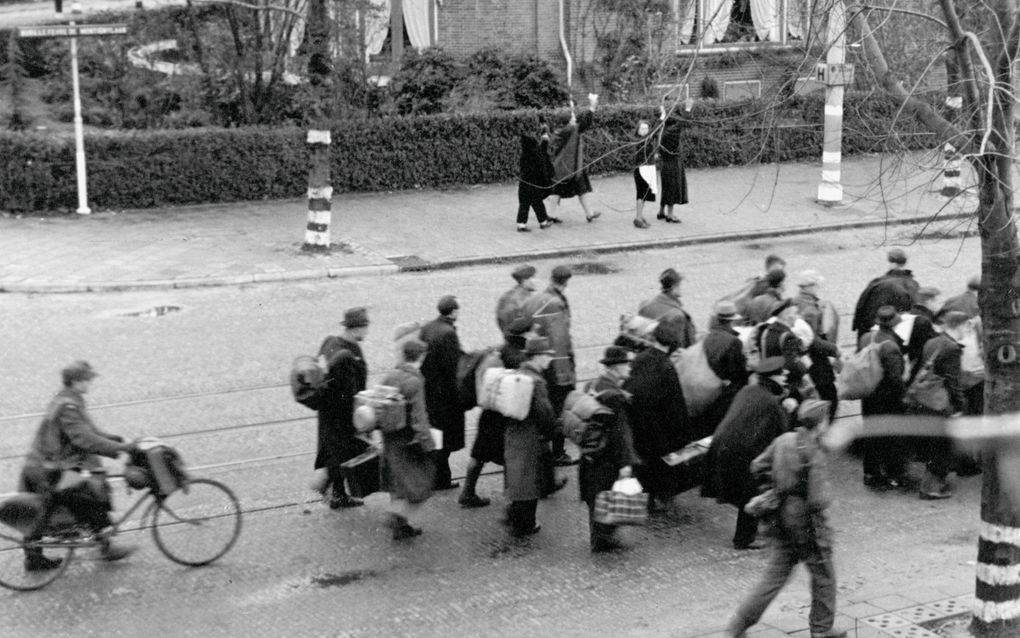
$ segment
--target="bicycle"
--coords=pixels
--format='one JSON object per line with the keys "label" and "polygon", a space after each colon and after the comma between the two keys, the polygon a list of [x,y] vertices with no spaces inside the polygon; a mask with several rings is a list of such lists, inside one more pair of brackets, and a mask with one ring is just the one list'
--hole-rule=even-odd
{"label": "bicycle", "polygon": [[[66,572],[77,549],[100,548],[104,538],[112,538],[135,512],[142,509],[141,530],[148,524],[157,548],[169,559],[182,565],[194,567],[208,565],[225,555],[236,542],[241,530],[242,513],[238,499],[228,487],[213,479],[184,477],[175,488],[163,494],[154,480],[142,487],[125,474],[109,474],[109,478],[123,478],[129,487],[143,492],[125,513],[113,522],[111,531],[101,536],[75,522],[70,512],[60,505],[49,514],[40,539],[26,541],[20,530],[16,536],[8,531],[14,525],[8,521],[0,521],[0,586],[19,591],[38,590],[50,584]],[[24,562],[26,549],[40,549],[50,558],[61,558],[60,564],[51,570],[27,571]],[[33,498],[41,500],[37,495],[21,494],[10,498],[9,502],[19,499],[27,505]]]}

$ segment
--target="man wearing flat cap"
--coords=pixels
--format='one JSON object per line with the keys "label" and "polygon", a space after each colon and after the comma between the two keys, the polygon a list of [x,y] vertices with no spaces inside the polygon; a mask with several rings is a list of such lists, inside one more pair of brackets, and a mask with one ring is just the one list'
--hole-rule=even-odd
{"label": "man wearing flat cap", "polygon": [[716,498],[719,502],[734,505],[738,510],[735,532],[732,541],[734,549],[741,550],[761,549],[764,545],[756,541],[758,526],[758,520],[743,510],[744,506],[758,493],[757,483],[751,473],[751,462],[769,447],[774,439],[789,429],[788,411],[781,402],[787,395],[787,373],[783,356],[761,358],[756,368],[757,383],[748,384],[739,391],[716,431],[708,452],[706,478],[702,488],[702,496]]}
{"label": "man wearing flat cap", "polygon": [[513,270],[511,275],[517,284],[501,296],[496,307],[496,318],[501,334],[506,335],[512,324],[517,320],[525,316],[524,310],[528,299],[535,294],[536,287],[533,281],[537,269],[530,265],[520,265]]}
{"label": "man wearing flat cap", "polygon": [[722,300],[716,303],[710,322],[710,329],[703,341],[702,345],[708,365],[716,376],[724,382],[720,395],[700,416],[696,422],[695,439],[711,435],[725,415],[737,393],[748,381],[747,361],[739,335],[733,326],[742,320],[736,309],[735,303],[728,300]]}
{"label": "man wearing flat cap", "polygon": [[367,444],[356,437],[357,432],[353,424],[354,400],[356,394],[365,389],[367,380],[367,367],[360,345],[367,333],[369,322],[367,308],[355,307],[346,310],[342,321],[343,331],[340,335],[329,335],[320,346],[319,353],[326,361],[326,389],[318,415],[318,448],[315,464],[315,469],[326,468],[327,478],[321,489],[332,509],[356,507],[362,505],[362,501],[349,495],[345,487],[340,465],[367,450]]}
{"label": "man wearing flat cap", "polygon": [[640,316],[656,321],[668,327],[673,335],[670,346],[674,349],[685,348],[693,344],[696,336],[696,330],[690,315],[683,309],[680,297],[680,290],[683,276],[673,268],[668,268],[659,275],[660,293],[654,297],[641,303],[638,310]]}
{"label": "man wearing flat cap", "polygon": [[456,488],[459,484],[452,482],[449,456],[454,452],[463,448],[465,444],[465,422],[463,408],[460,404],[457,381],[457,370],[462,352],[455,325],[459,315],[459,303],[453,295],[445,295],[437,303],[438,317],[421,327],[419,338],[428,348],[421,370],[425,383],[425,401],[431,426],[443,432],[443,446],[433,452],[436,465],[434,490],[444,490]]}
{"label": "man wearing flat cap", "polygon": [[920,287],[911,270],[904,267],[907,261],[906,253],[901,248],[892,248],[886,256],[891,267],[885,274],[870,281],[860,296],[856,304],[852,327],[859,337],[871,329],[879,308],[886,305],[892,306],[899,312],[907,312],[917,299],[917,293]]}
{"label": "man wearing flat cap", "polygon": [[[570,332],[571,324],[571,313],[565,290],[573,273],[569,266],[559,265],[554,268],[551,274],[550,285],[543,291],[533,296],[526,302],[525,316],[530,316],[539,334],[547,338],[554,353],[552,361],[546,373],[549,389],[549,395],[555,414],[559,415],[562,411],[564,401],[569,392],[574,389],[576,381],[575,362]],[[574,463],[564,450],[563,434],[558,434],[553,437],[553,447],[552,452],[557,465],[569,465]]]}

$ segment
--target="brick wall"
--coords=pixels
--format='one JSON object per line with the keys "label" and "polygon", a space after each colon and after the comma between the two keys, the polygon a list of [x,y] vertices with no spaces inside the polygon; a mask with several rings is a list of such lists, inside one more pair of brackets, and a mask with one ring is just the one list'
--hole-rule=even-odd
{"label": "brick wall", "polygon": [[482,48],[495,47],[508,52],[521,54],[534,53],[552,60],[561,59],[558,35],[558,2],[554,0],[445,0],[437,10],[439,38],[438,46],[456,55],[469,55]]}

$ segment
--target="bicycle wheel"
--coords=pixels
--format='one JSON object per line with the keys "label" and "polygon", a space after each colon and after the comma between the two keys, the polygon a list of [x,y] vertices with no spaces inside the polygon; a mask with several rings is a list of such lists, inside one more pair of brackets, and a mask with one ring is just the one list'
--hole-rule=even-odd
{"label": "bicycle wheel", "polygon": [[26,556],[24,550],[25,544],[19,539],[0,533],[0,586],[19,591],[29,591],[41,589],[60,577],[66,570],[73,556],[74,548],[46,542],[35,542],[33,546],[43,549],[45,558],[61,561],[58,565],[52,569],[33,571],[26,570]]}
{"label": "bicycle wheel", "polygon": [[215,561],[231,549],[240,534],[242,513],[238,500],[229,488],[219,482],[208,479],[193,479],[167,496],[162,502],[154,505],[152,534],[157,547],[170,559],[178,563],[190,566],[202,566]]}

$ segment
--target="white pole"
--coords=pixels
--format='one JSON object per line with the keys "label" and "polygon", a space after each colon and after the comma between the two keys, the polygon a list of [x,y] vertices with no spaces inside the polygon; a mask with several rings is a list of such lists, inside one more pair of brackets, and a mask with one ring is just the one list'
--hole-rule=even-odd
{"label": "white pole", "polygon": [[[70,49],[73,95],[76,172],[77,182],[78,206],[77,213],[84,215],[92,213],[88,204],[87,189],[86,166],[83,133],[83,121],[82,117],[77,52],[77,40],[76,36],[70,36]],[[75,26],[74,16],[81,13],[81,7],[80,0],[73,0],[71,4],[72,19],[68,24]]]}
{"label": "white pole", "polygon": [[[841,159],[844,89],[842,78],[834,79],[827,74],[826,99],[824,110],[824,136],[821,181],[818,187],[817,201],[824,205],[835,205],[842,203],[843,193],[841,182]],[[829,45],[826,60],[830,70],[837,64],[842,69],[845,62],[845,10],[842,0],[835,0],[828,17],[827,41]]]}

